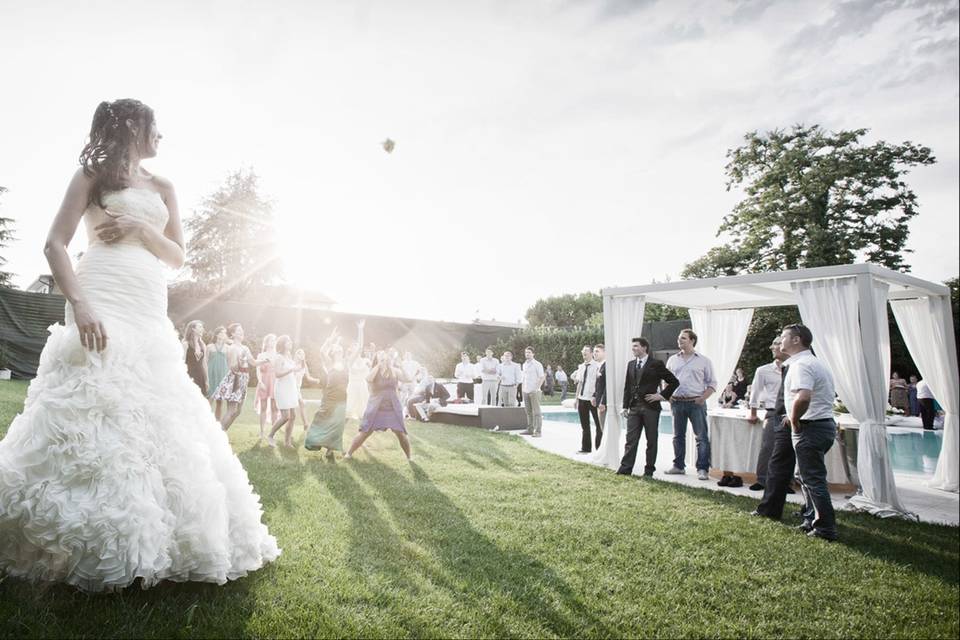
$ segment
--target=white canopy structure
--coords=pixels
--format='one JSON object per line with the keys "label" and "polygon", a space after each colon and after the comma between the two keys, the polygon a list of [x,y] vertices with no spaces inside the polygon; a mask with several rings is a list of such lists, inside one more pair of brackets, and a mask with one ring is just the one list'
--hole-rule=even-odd
{"label": "white canopy structure", "polygon": [[[960,487],[960,420],[958,369],[949,288],[871,264],[856,264],[757,274],[603,289],[605,343],[607,347],[607,390],[610,408],[621,406],[630,339],[641,334],[646,301],[688,308],[698,340],[697,349],[713,361],[716,376],[721,382],[730,378],[738,361],[755,307],[798,305],[803,323],[813,331],[815,351],[833,373],[839,397],[860,425],[857,463],[862,491],[850,501],[853,505],[879,515],[902,515],[906,513],[899,500],[887,451],[885,421],[890,373],[890,342],[886,307],[889,301],[907,346],[921,374],[946,412],[941,452],[931,486],[956,493]],[[614,469],[619,465],[621,435],[625,421],[616,410],[607,411],[604,442],[597,454],[597,460]]]}

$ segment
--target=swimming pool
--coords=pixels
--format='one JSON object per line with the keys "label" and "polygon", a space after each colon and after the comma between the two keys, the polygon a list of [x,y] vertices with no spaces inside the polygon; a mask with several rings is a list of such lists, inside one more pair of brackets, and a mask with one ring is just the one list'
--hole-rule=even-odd
{"label": "swimming pool", "polygon": [[[930,431],[912,428],[898,427],[888,427],[887,432],[888,451],[893,472],[918,475],[933,475],[942,444],[942,431]],[[544,420],[569,423],[579,426],[579,415],[573,410],[544,412]],[[672,416],[668,413],[661,413],[658,432],[667,435],[672,435]]]}

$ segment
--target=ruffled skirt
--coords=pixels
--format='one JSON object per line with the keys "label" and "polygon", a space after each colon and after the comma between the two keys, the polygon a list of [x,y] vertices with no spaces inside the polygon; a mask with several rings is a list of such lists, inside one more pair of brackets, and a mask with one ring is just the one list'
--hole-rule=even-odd
{"label": "ruffled skirt", "polygon": [[139,578],[144,589],[162,580],[222,582],[244,576],[280,556],[276,541],[263,523],[260,501],[200,389],[188,377],[176,333],[166,316],[166,288],[160,264],[146,250],[135,246],[101,247],[86,253],[77,272],[82,288],[108,333],[108,347],[100,354],[83,349],[68,305],[67,326],[53,325],[41,356],[37,377],[30,383],[23,413],[15,418],[0,445],[0,573],[36,581],[64,582],[88,591],[121,589]]}

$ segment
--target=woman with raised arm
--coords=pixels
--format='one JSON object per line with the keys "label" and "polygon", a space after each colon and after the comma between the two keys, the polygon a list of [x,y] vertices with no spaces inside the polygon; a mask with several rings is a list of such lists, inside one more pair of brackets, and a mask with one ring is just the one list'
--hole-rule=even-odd
{"label": "woman with raised arm", "polygon": [[[262,522],[260,501],[203,396],[187,374],[177,333],[167,316],[166,267],[177,269],[184,263],[184,242],[173,184],[141,167],[141,160],[155,156],[160,138],[151,108],[136,100],[101,102],[94,114],[89,141],[50,230],[44,250],[53,274],[67,301],[65,326],[54,325],[41,355],[36,378],[30,384],[23,412],[15,418],[0,445],[0,573],[33,581],[68,583],[86,591],[120,590],[136,582],[146,589],[162,580],[224,583],[257,569],[280,555],[276,542]],[[66,250],[81,220],[85,224],[90,244],[74,270]]]}
{"label": "woman with raised arm", "polygon": [[332,334],[322,346],[320,353],[324,368],[324,389],[321,407],[315,414],[310,427],[306,435],[304,445],[307,450],[318,451],[326,447],[325,457],[331,461],[334,457],[334,451],[343,451],[343,434],[346,418],[346,408],[348,377],[348,369],[344,359],[342,346],[333,343]]}
{"label": "woman with raised arm", "polygon": [[405,378],[395,354],[380,350],[376,355],[377,361],[368,375],[367,380],[370,384],[371,395],[362,419],[359,432],[351,444],[345,458],[350,459],[352,455],[374,431],[383,431],[390,430],[394,432],[407,459],[412,461],[411,449],[404,424],[403,412],[398,395],[398,384]]}
{"label": "woman with raised arm", "polygon": [[346,405],[346,417],[360,420],[364,412],[370,395],[367,377],[370,371],[370,364],[363,353],[364,349],[363,344],[365,320],[361,319],[357,322],[358,332],[358,339],[348,350],[346,360],[349,372]]}

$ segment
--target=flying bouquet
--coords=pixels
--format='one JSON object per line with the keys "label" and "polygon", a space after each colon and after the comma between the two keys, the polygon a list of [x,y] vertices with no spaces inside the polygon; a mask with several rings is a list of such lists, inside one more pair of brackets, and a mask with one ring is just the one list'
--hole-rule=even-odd
{"label": "flying bouquet", "polygon": [[391,139],[387,137],[381,144],[384,150],[389,154],[394,150],[395,146],[395,142]]}

